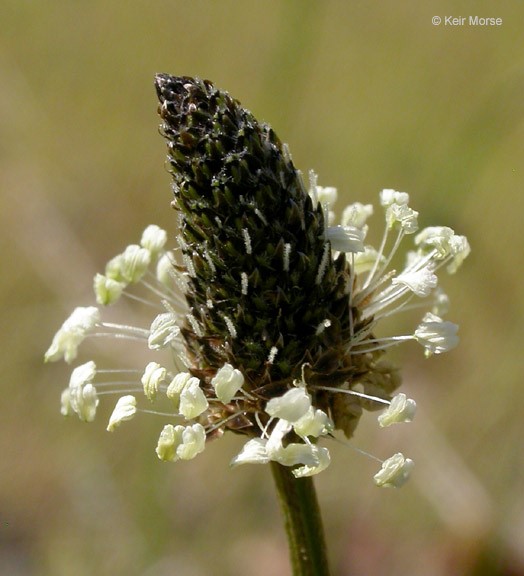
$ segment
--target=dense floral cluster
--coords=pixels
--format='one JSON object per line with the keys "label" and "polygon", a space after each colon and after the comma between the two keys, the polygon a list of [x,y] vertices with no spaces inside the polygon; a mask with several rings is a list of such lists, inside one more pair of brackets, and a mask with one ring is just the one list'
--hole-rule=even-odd
{"label": "dense floral cluster", "polygon": [[[379,196],[385,219],[385,232],[377,250],[365,242],[373,206],[354,203],[343,210],[339,224],[334,223],[335,189],[319,187],[313,173],[306,187],[287,150],[266,124],[260,124],[229,95],[200,80],[158,75],[156,84],[160,102],[161,130],[166,138],[180,231],[173,249],[166,248],[169,234],[155,225],[147,226],[140,240],[109,261],[104,272],[93,279],[97,305],[110,306],[127,296],[150,304],[155,311],[147,328],[103,322],[99,306],[76,308],[56,334],[44,359],[74,361],[85,337],[104,336],[142,342],[152,353],[169,352],[168,362],[152,360],[141,370],[100,370],[92,360],[74,368],[68,388],[62,393],[62,413],[89,422],[94,421],[101,391],[121,393],[107,427],[110,432],[142,410],[139,395],[153,403],[163,398],[171,408],[155,449],[161,461],[190,460],[205,449],[206,442],[228,430],[248,437],[232,464],[277,462],[292,469],[296,478],[316,474],[330,465],[330,451],[319,440],[340,430],[350,438],[363,411],[384,408],[378,419],[381,427],[413,419],[415,402],[395,392],[401,382],[397,369],[384,357],[386,348],[413,339],[423,346],[426,356],[447,351],[458,343],[457,325],[442,319],[448,299],[437,287],[437,271],[444,267],[453,274],[470,251],[467,240],[445,227],[431,227],[418,232],[417,212],[408,206],[408,194],[384,189]],[[384,318],[416,306],[428,307],[412,334],[377,337],[377,324]],[[399,453],[386,460],[374,478],[378,486],[400,486],[407,478],[414,463]],[[392,259],[406,235],[415,239],[400,273],[391,268]],[[139,284],[150,294],[147,299],[133,294]]]}

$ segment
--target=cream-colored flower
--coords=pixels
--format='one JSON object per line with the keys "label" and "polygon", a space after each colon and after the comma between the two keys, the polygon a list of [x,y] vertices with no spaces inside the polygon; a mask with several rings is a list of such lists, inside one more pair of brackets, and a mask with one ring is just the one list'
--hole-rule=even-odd
{"label": "cream-colored flower", "polygon": [[131,395],[127,395],[120,398],[119,399],[110,417],[108,427],[107,425],[107,430],[111,432],[123,422],[132,419],[135,415],[137,411],[136,404],[136,398]]}
{"label": "cream-colored flower", "polygon": [[68,363],[72,362],[76,358],[79,345],[83,342],[89,331],[93,329],[100,319],[99,310],[95,307],[77,307],[62,325],[55,335],[51,345],[45,354],[45,362],[56,361],[62,358]]}
{"label": "cream-colored flower", "polygon": [[407,481],[415,463],[410,459],[404,457],[402,453],[398,453],[383,462],[381,469],[374,477],[375,485],[382,487],[400,487]]}

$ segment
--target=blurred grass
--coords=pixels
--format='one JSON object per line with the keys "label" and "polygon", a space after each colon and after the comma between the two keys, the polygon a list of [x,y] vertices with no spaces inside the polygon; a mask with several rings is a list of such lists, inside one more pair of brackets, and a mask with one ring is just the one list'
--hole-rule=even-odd
{"label": "blurred grass", "polygon": [[[355,443],[382,457],[400,449],[416,457],[414,481],[399,492],[378,491],[370,481],[375,465],[345,446],[333,446],[333,465],[317,481],[337,572],[383,576],[524,574],[523,345],[522,240],[524,129],[524,46],[522,39],[524,8],[520,2],[354,2],[306,0],[235,1],[80,2],[4,0],[0,41],[0,236],[3,336],[0,356],[3,375],[0,450],[0,573],[16,575],[162,574],[287,574],[287,551],[268,472],[263,468],[231,470],[226,466],[242,440],[228,437],[208,448],[204,456],[186,465],[161,465],[153,453],[160,422],[141,417],[111,436],[104,432],[103,417],[90,427],[60,417],[57,400],[70,372],[64,365],[42,366],[42,355],[56,329],[74,305],[92,303],[91,278],[107,259],[136,238],[149,222],[174,230],[168,175],[163,171],[164,145],[157,132],[156,101],[151,80],[158,71],[207,77],[239,99],[289,143],[297,167],[317,170],[320,184],[337,186],[343,201],[376,202],[378,190],[388,187],[409,191],[422,225],[445,224],[468,236],[474,251],[457,277],[442,281],[452,300],[450,318],[461,324],[461,346],[445,357],[424,361],[416,345],[397,351],[405,366],[405,386],[422,407],[414,425],[391,433],[377,432],[372,418],[362,424]],[[432,27],[432,15],[494,16],[503,18],[503,25],[496,29]]]}

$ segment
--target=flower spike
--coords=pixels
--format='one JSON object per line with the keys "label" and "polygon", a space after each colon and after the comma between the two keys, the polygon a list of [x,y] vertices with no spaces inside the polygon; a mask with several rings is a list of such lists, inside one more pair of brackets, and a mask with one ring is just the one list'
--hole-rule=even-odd
{"label": "flower spike", "polygon": [[[466,239],[445,226],[418,229],[418,212],[409,206],[409,194],[389,189],[380,191],[383,234],[379,247],[366,244],[374,206],[355,202],[343,209],[338,223],[334,209],[338,189],[319,185],[313,171],[306,186],[287,149],[269,125],[258,121],[241,103],[205,79],[158,74],[155,79],[161,135],[166,139],[168,168],[172,178],[178,236],[153,224],[146,227],[139,239],[107,262],[104,273],[94,276],[95,301],[103,307],[126,300],[153,311],[138,327],[102,322],[98,307],[77,308],[57,332],[44,360],[74,361],[81,343],[88,335],[109,337],[129,345],[128,362],[144,358],[142,365],[101,371],[90,361],[73,370],[69,386],[62,394],[61,411],[90,422],[95,418],[99,397],[93,381],[102,373],[109,374],[102,390],[121,394],[106,428],[111,431],[137,414],[137,395],[145,396],[151,405],[164,402],[169,411],[143,410],[169,419],[160,435],[155,452],[162,461],[190,460],[205,449],[206,441],[230,431],[246,436],[246,443],[230,465],[275,463],[288,467],[297,479],[317,474],[329,467],[331,456],[326,444],[338,431],[351,439],[363,412],[387,407],[377,419],[381,427],[414,419],[415,401],[395,392],[401,383],[399,369],[383,356],[389,347],[414,340],[423,346],[426,357],[444,352],[458,344],[457,325],[443,319],[449,301],[438,287],[440,270],[454,273],[471,251]],[[385,461],[374,479],[378,486],[401,486],[409,475],[414,463],[399,453]],[[382,319],[423,305],[428,310],[418,327],[403,335],[382,335]],[[400,270],[391,269],[392,262],[406,262]],[[407,242],[406,258],[397,258]]]}

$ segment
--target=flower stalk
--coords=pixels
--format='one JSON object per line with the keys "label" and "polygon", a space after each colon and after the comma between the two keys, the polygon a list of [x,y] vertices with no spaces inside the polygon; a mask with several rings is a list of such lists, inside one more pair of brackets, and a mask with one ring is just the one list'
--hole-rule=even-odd
{"label": "flower stalk", "polygon": [[271,468],[279,499],[281,509],[283,514],[288,541],[293,576],[330,576],[330,572],[325,538],[322,520],[313,480],[311,477],[296,479],[289,468],[272,461]]}

